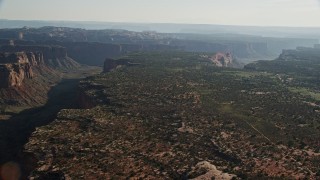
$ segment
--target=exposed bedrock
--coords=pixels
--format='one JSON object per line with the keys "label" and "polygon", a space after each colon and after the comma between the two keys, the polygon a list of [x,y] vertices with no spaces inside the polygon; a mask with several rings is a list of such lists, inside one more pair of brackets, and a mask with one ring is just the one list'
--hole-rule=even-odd
{"label": "exposed bedrock", "polygon": [[29,78],[30,79],[34,77],[33,68],[39,66],[43,65],[43,57],[42,53],[37,53],[27,52],[29,53],[22,52],[18,52],[16,53],[0,53],[0,87],[5,88],[7,88],[15,86],[21,86],[22,83],[25,78]]}

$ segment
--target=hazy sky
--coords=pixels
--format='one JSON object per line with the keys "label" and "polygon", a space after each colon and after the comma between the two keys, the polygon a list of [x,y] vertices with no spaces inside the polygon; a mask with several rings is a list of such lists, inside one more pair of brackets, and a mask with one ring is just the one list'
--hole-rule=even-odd
{"label": "hazy sky", "polygon": [[266,25],[289,26],[320,26],[320,0],[86,0],[17,0],[0,0],[0,19],[56,20],[104,21],[117,22],[149,22],[207,24],[223,24],[246,25]]}

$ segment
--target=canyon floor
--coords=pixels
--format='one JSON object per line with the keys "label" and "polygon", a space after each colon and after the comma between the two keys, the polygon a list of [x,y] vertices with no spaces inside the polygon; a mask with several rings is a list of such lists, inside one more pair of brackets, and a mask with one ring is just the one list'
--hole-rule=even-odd
{"label": "canyon floor", "polygon": [[77,108],[77,104],[76,100],[78,84],[82,78],[101,72],[101,68],[88,66],[84,66],[79,69],[68,72],[66,71],[61,74],[61,80],[49,89],[47,102],[41,106],[28,109],[24,109],[11,107],[9,111],[4,114],[0,115],[2,118],[0,121],[0,141],[1,145],[0,158],[0,164],[2,165],[9,162],[14,162],[21,166],[22,177],[26,178],[32,169],[35,162],[32,155],[23,152],[23,147],[36,127],[44,126],[54,120],[58,112],[62,109]]}

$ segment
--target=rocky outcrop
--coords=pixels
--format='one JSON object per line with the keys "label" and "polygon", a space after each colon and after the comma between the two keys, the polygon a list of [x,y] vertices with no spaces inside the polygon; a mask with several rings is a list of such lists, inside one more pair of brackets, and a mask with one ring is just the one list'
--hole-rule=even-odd
{"label": "rocky outcrop", "polygon": [[[192,170],[189,174],[190,177],[189,178],[193,180],[212,179],[228,180],[235,179],[236,179],[237,176],[233,174],[226,173],[222,171],[218,170],[216,166],[212,164],[207,161],[203,161],[196,164],[196,166],[192,168]],[[191,177],[194,176],[196,177]]]}
{"label": "rocky outcrop", "polygon": [[[9,45],[4,45],[6,46],[1,46],[0,51],[1,52],[9,52],[13,53],[18,52],[40,52],[42,57],[41,56],[42,61],[39,63],[45,64],[45,65],[55,69],[57,68],[72,69],[78,68],[80,65],[72,59],[68,57],[66,48],[65,47],[57,46],[50,46],[40,45],[42,46],[34,45],[17,45],[13,46]],[[34,57],[32,56],[28,56],[30,57],[32,62],[35,62],[33,61],[32,61],[37,54],[35,53]]]}
{"label": "rocky outcrop", "polygon": [[244,64],[238,61],[237,59],[232,53],[228,52],[224,53],[225,52],[218,52],[213,55],[203,54],[202,54],[199,56],[205,60],[203,61],[208,61],[214,65],[214,66],[219,67],[237,68],[243,68]]}
{"label": "rocky outcrop", "polygon": [[76,70],[80,65],[72,59],[68,57],[65,48],[56,46],[30,46],[32,45],[24,46],[5,45],[0,47],[0,107],[7,105],[14,108],[19,107],[32,107],[44,104],[48,98],[48,92],[53,85],[59,81],[62,75],[62,71],[66,73],[70,70]]}
{"label": "rocky outcrop", "polygon": [[43,53],[39,52],[27,52],[26,54],[29,61],[32,66],[43,65],[45,64],[44,60]]}
{"label": "rocky outcrop", "polygon": [[25,73],[26,73],[25,69],[18,66],[13,65],[9,64],[4,64],[6,65],[0,65],[0,87],[2,88],[6,88],[14,86],[20,86],[25,77]]}
{"label": "rocky outcrop", "polygon": [[80,65],[72,59],[67,56],[66,49],[62,47],[54,46],[1,46],[0,52],[5,51],[4,53],[0,53],[0,87],[5,88],[17,86],[21,86],[22,83],[25,78],[33,78],[34,74],[33,71],[36,67],[40,71],[47,71],[51,69],[60,69],[64,70],[73,69],[80,67]]}
{"label": "rocky outcrop", "polygon": [[211,60],[216,66],[221,67],[228,67],[232,66],[233,62],[233,57],[231,53],[224,53],[218,52],[220,53],[216,53],[212,58],[211,56]]}
{"label": "rocky outcrop", "polygon": [[25,78],[29,78],[30,79],[34,77],[33,68],[33,67],[38,66],[43,64],[43,55],[40,53],[33,53],[31,52],[27,53],[21,52],[17,52],[19,53],[0,53],[0,87],[5,88],[16,86],[21,86],[22,83]]}

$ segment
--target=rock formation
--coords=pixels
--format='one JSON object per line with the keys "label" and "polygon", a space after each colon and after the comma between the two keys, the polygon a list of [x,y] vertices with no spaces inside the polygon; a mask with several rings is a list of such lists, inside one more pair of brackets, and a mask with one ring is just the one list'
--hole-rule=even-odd
{"label": "rock formation", "polygon": [[34,77],[34,72],[33,72],[35,68],[46,71],[49,69],[74,69],[80,67],[80,65],[72,59],[67,56],[67,53],[65,48],[57,46],[1,46],[0,51],[0,59],[0,87],[5,88],[20,86],[25,78],[29,78],[29,79]]}
{"label": "rock formation", "polygon": [[221,67],[228,67],[232,66],[233,62],[233,57],[231,53],[224,53],[218,52],[220,53],[216,53],[213,57],[210,58],[211,60],[216,66]]}
{"label": "rock formation", "polygon": [[71,69],[78,68],[79,64],[72,59],[68,57],[66,48],[59,46],[54,46],[40,45],[42,46],[34,45],[17,45],[13,46],[9,45],[5,45],[0,47],[0,52],[9,52],[13,53],[18,52],[41,52],[41,55],[36,53],[34,53],[34,57],[31,55],[29,55],[31,61],[34,62],[36,61],[32,60],[37,56],[43,56],[38,58],[42,59],[40,63],[45,64],[45,65],[55,69],[58,68]]}
{"label": "rock formation", "polygon": [[[193,177],[192,180],[211,179],[216,179],[227,180],[236,179],[237,176],[233,174],[225,173],[222,171],[218,170],[216,166],[206,161],[202,161],[202,162],[197,163],[195,167],[193,167],[191,172],[189,173],[192,174],[203,174],[198,176],[197,175],[194,179]],[[204,174],[202,173],[205,172]]]}
{"label": "rock formation", "polygon": [[[70,70],[76,70],[81,66],[68,56],[67,53],[66,48],[59,46],[26,45],[16,45],[15,40],[12,44],[0,45],[0,107],[4,105],[8,105],[14,108],[19,107],[33,107],[39,105],[43,105],[47,100],[48,96],[48,92],[52,86],[60,80],[62,73],[62,71],[67,73]],[[6,41],[2,42],[6,44]],[[9,44],[11,41],[7,41]]]}
{"label": "rock formation", "polygon": [[30,52],[28,53],[22,52],[19,52],[15,53],[0,53],[0,87],[5,88],[16,86],[21,86],[22,83],[25,78],[29,78],[30,79],[34,77],[33,68],[33,67],[44,64],[43,63],[43,57],[42,53],[34,53]]}

